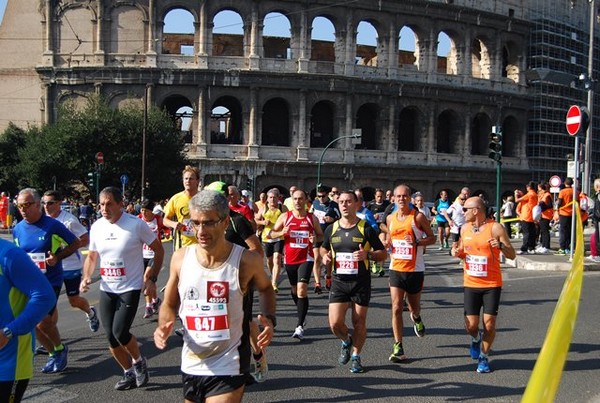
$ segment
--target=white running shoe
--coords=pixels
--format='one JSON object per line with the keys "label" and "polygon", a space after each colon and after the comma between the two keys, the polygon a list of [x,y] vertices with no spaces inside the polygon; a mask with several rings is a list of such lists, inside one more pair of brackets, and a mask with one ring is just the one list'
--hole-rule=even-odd
{"label": "white running shoe", "polygon": [[292,336],[292,338],[295,338],[301,340],[304,338],[304,331],[303,326],[297,326]]}

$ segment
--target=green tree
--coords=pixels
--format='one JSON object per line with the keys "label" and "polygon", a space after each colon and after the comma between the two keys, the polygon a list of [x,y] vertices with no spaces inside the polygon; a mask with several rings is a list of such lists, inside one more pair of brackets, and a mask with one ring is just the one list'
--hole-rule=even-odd
{"label": "green tree", "polygon": [[19,186],[18,177],[16,173],[15,168],[19,160],[19,151],[25,146],[26,140],[26,133],[23,129],[19,128],[11,122],[6,130],[0,134],[0,191],[7,191],[14,195],[18,190]]}
{"label": "green tree", "polygon": [[[25,144],[18,153],[18,161],[15,168],[21,186],[27,185],[43,189],[50,188],[54,176],[62,190],[69,191],[87,189],[87,173],[97,169],[95,158],[97,152],[103,152],[105,163],[102,165],[100,187],[111,186],[121,187],[119,178],[123,173],[129,176],[128,192],[137,198],[141,193],[141,172],[143,117],[143,109],[132,105],[121,109],[112,109],[101,97],[91,97],[84,108],[78,108],[69,103],[61,105],[56,123],[39,129],[34,128],[27,131],[25,135]],[[180,184],[176,179],[185,161],[183,150],[184,144],[183,139],[171,117],[156,107],[151,107],[148,112],[146,143],[146,177],[148,186],[145,190],[145,196],[154,199],[165,197],[176,191]],[[91,195],[96,195],[92,189],[88,189]]]}

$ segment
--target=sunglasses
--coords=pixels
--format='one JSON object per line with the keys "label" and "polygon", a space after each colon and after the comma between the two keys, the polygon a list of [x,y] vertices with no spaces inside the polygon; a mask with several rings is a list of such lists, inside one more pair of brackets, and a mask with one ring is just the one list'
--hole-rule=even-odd
{"label": "sunglasses", "polygon": [[56,201],[42,201],[41,204],[44,205],[49,205],[49,206],[59,203]]}
{"label": "sunglasses", "polygon": [[466,212],[470,209],[474,209],[478,207],[463,207],[463,212]]}
{"label": "sunglasses", "polygon": [[327,196],[326,194],[321,194],[316,196],[318,197],[316,198],[323,198]]}
{"label": "sunglasses", "polygon": [[21,210],[26,209],[35,204],[35,202],[26,202],[24,203],[17,203],[17,208]]}

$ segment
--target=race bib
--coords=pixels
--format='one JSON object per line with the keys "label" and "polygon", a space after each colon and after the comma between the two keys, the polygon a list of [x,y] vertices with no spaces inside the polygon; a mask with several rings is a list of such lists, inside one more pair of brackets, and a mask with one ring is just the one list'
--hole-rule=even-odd
{"label": "race bib", "polygon": [[466,271],[467,275],[475,277],[487,277],[488,273],[488,258],[485,256],[467,255],[465,260],[466,264]]}
{"label": "race bib", "polygon": [[143,247],[143,258],[146,259],[152,259],[155,257],[155,253],[148,245],[144,244]]}
{"label": "race bib", "polygon": [[36,266],[40,269],[42,273],[46,273],[47,269],[46,264],[46,260],[45,253],[41,252],[42,253],[28,253],[28,254]]}
{"label": "race bib", "polygon": [[191,219],[184,219],[182,222],[183,225],[182,232],[183,235],[192,237],[196,235],[192,224],[191,221]]}
{"label": "race bib", "polygon": [[115,259],[111,259],[103,260],[100,267],[100,273],[102,280],[108,283],[119,283],[123,282],[127,279],[126,272],[123,259],[119,258]]}
{"label": "race bib", "polygon": [[290,248],[297,248],[304,249],[308,247],[310,242],[309,239],[309,235],[310,235],[309,231],[303,230],[293,230],[289,232],[290,242]]}
{"label": "race bib", "polygon": [[314,216],[316,216],[319,222],[319,223],[324,224],[325,222],[326,211],[318,210],[314,209],[313,212]]}
{"label": "race bib", "polygon": [[196,341],[201,342],[208,342],[230,340],[230,328],[228,320],[227,307],[227,303],[210,303],[194,302],[188,301],[184,306],[184,310],[185,326],[189,335]]}
{"label": "race bib", "polygon": [[399,260],[413,260],[414,250],[413,244],[408,243],[406,240],[399,240],[395,239],[397,240],[392,240],[392,258]]}
{"label": "race bib", "polygon": [[353,253],[337,253],[335,256],[335,269],[337,274],[350,275],[357,275],[358,273],[359,264],[358,260],[354,257]]}

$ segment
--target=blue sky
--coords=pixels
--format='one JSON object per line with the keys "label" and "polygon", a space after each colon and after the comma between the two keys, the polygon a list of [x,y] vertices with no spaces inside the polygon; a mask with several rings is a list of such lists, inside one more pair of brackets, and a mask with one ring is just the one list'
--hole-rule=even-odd
{"label": "blue sky", "polygon": [[0,0],[0,20],[1,22],[4,14],[5,7],[6,9],[7,0]]}

